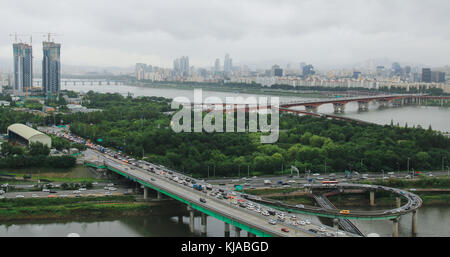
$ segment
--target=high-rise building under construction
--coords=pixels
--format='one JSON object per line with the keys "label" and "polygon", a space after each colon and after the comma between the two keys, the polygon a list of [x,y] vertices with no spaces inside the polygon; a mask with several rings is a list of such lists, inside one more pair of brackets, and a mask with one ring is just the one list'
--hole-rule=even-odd
{"label": "high-rise building under construction", "polygon": [[14,43],[13,46],[14,68],[14,87],[13,89],[15,94],[19,95],[23,95],[27,90],[31,90],[33,82],[33,65],[32,46],[24,43]]}
{"label": "high-rise building under construction", "polygon": [[43,41],[43,53],[42,76],[42,86],[44,94],[48,95],[58,93],[60,90],[60,71],[61,67],[60,62],[60,50],[61,44],[56,43],[52,42],[47,42]]}

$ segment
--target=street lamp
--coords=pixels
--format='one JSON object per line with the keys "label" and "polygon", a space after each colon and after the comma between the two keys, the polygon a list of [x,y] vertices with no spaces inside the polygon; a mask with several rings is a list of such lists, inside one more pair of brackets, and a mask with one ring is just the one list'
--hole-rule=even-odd
{"label": "street lamp", "polygon": [[396,176],[400,177],[399,163],[400,162],[396,162],[398,170],[398,175]]}
{"label": "street lamp", "polygon": [[448,159],[444,156],[442,158],[442,170],[444,173],[444,159]]}
{"label": "street lamp", "polygon": [[410,157],[408,157],[407,160],[407,172],[409,176],[409,165]]}

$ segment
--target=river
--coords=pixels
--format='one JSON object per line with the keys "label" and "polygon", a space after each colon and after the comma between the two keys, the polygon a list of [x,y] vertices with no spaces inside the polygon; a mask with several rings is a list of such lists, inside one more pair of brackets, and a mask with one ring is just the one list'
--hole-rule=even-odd
{"label": "river", "polygon": [[[65,222],[57,221],[41,221],[19,222],[0,224],[0,237],[64,237],[71,233],[76,233],[83,237],[183,237],[201,236],[200,216],[195,218],[195,230],[194,234],[190,233],[189,228],[189,217],[183,217],[183,223],[179,225],[177,217],[161,216],[149,216],[145,217],[135,217],[119,218],[112,220],[92,220],[70,221]],[[446,237],[450,236],[450,207],[435,207],[425,206],[420,208],[418,215],[418,232],[417,237]],[[376,233],[384,237],[390,237],[392,234],[392,221],[355,221],[355,223],[362,232],[366,234],[371,233]],[[208,217],[207,222],[207,236],[212,237],[220,237],[224,236],[224,223],[212,217]],[[400,219],[399,226],[399,237],[411,237],[411,215],[405,215]],[[242,231],[240,236],[246,236],[246,232]],[[231,228],[231,236],[234,236],[234,230]],[[318,218],[310,217],[313,222]]]}

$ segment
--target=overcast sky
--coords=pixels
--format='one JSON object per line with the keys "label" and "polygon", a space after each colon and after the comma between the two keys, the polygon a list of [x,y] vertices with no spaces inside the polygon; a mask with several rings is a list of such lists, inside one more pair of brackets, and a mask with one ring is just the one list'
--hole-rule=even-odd
{"label": "overcast sky", "polygon": [[418,63],[434,66],[450,65],[450,1],[444,0],[275,0],[128,0],[78,0],[74,1],[62,0],[0,0],[0,58],[12,58],[12,38],[8,35],[13,32],[28,34],[33,33],[34,54],[37,59],[42,59],[42,42],[44,38],[38,32],[52,32],[60,34],[54,40],[62,43],[61,58],[64,63],[74,65],[111,66],[128,66],[143,62],[170,68],[174,58],[185,55],[189,56],[191,65],[200,66],[213,66],[216,57],[223,61],[225,53],[229,53],[235,63],[256,65],[277,62],[291,62],[294,66],[301,62],[311,63],[318,67],[323,67],[352,64],[373,58],[386,58],[404,63]]}

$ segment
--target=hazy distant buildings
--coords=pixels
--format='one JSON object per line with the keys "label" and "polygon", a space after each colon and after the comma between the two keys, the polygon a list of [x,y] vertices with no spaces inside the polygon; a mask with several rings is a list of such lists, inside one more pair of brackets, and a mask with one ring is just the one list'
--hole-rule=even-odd
{"label": "hazy distant buildings", "polygon": [[60,91],[60,71],[61,67],[60,60],[60,49],[61,45],[53,42],[47,42],[43,41],[43,50],[42,73],[42,86],[43,90],[46,95],[57,93]]}
{"label": "hazy distant buildings", "polygon": [[281,66],[275,65],[273,67],[272,65],[271,75],[277,77],[282,77],[283,75],[283,69],[281,68],[279,67]]}
{"label": "hazy distant buildings", "polygon": [[136,63],[135,69],[135,73],[137,80],[143,80],[145,75],[145,73],[147,69],[147,64],[141,63]]}
{"label": "hazy distant buildings", "polygon": [[302,73],[304,78],[305,77],[311,76],[315,74],[314,67],[311,65],[305,65],[303,68]]}
{"label": "hazy distant buildings", "polygon": [[175,59],[173,63],[173,70],[175,75],[178,76],[186,77],[189,76],[190,73],[189,58],[190,57],[184,56],[183,57]]}
{"label": "hazy distant buildings", "polygon": [[439,83],[445,83],[446,81],[445,76],[445,72],[441,72],[437,71],[438,72],[432,71],[431,74],[431,78],[432,82]]}
{"label": "hazy distant buildings", "polygon": [[14,43],[13,46],[14,70],[14,85],[13,89],[15,94],[22,94],[27,91],[27,89],[31,91],[33,80],[33,65],[32,46],[24,43]]}
{"label": "hazy distant buildings", "polygon": [[357,71],[354,71],[353,74],[352,78],[355,79],[359,79],[361,75],[361,72]]}
{"label": "hazy distant buildings", "polygon": [[227,54],[225,55],[224,64],[224,73],[227,75],[231,74],[232,70],[232,60],[229,56],[229,54]]}
{"label": "hazy distant buildings", "polygon": [[422,77],[421,81],[425,83],[431,83],[431,69],[427,68],[423,68],[422,71]]}
{"label": "hazy distant buildings", "polygon": [[214,66],[214,73],[216,74],[220,74],[221,70],[220,59],[218,58],[216,58]]}

